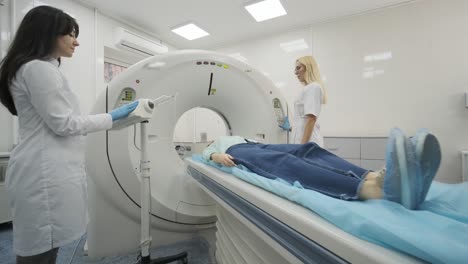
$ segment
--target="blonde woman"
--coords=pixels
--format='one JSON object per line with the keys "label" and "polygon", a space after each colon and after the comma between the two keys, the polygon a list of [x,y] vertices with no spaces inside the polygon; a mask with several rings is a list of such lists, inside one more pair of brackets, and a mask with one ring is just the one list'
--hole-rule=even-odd
{"label": "blonde woman", "polygon": [[317,63],[312,56],[304,56],[296,60],[296,66],[294,72],[298,79],[304,86],[302,90],[299,94],[294,103],[294,116],[293,143],[298,144],[304,144],[310,142],[314,142],[323,148],[323,137],[320,132],[320,127],[318,120],[321,110],[321,106],[327,102],[327,94],[322,81]]}

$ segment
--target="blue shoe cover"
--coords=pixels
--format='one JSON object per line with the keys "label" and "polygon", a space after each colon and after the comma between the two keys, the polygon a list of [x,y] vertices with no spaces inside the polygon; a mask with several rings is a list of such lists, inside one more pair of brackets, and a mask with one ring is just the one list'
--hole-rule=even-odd
{"label": "blue shoe cover", "polygon": [[441,152],[439,143],[436,137],[432,134],[426,129],[419,129],[415,136],[410,139],[415,149],[416,159],[420,163],[421,177],[418,184],[418,204],[424,202],[433,180],[436,174],[441,162]]}
{"label": "blue shoe cover", "polygon": [[420,178],[419,171],[419,165],[416,159],[413,146],[400,129],[396,128],[391,130],[386,151],[386,174],[384,180],[383,190],[385,199],[398,203],[409,209],[414,209],[418,206],[417,183],[416,179]]}

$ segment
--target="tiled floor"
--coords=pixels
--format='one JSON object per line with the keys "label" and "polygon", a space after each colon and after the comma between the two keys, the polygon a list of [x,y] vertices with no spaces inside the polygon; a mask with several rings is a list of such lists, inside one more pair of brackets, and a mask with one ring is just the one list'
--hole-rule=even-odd
{"label": "tiled floor", "polygon": [[[214,264],[213,257],[210,256],[214,253],[209,248],[209,246],[207,242],[201,239],[193,239],[188,241],[180,242],[174,245],[162,247],[151,250],[151,255],[153,258],[166,256],[179,253],[185,250],[188,254],[188,263],[193,264]],[[92,261],[83,255],[83,248],[86,238],[84,237],[79,241],[77,241],[61,248],[58,255],[57,264],[132,264],[136,262],[138,254],[138,252],[124,256],[108,257]],[[15,264],[15,257],[12,250],[12,228],[10,223],[5,224],[0,224],[0,264]]]}

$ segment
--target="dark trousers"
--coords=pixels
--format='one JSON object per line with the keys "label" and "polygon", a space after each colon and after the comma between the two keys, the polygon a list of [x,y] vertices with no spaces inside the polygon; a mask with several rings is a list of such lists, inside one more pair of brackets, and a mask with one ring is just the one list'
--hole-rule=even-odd
{"label": "dark trousers", "polygon": [[233,156],[235,164],[241,164],[259,175],[272,179],[280,178],[292,184],[296,181],[300,182],[304,188],[311,189],[333,197],[346,200],[354,200],[358,199],[358,192],[362,181],[369,171],[353,164],[331,153],[312,142],[305,144],[271,144],[249,143],[233,145],[225,152]]}
{"label": "dark trousers", "polygon": [[19,256],[16,257],[16,264],[55,264],[59,248],[55,248],[40,254],[25,257]]}

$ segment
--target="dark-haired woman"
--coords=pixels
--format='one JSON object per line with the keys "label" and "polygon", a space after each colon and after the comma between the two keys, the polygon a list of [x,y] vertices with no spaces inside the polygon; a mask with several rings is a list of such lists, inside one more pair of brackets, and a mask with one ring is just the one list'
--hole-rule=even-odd
{"label": "dark-haired woman", "polygon": [[48,6],[38,6],[29,11],[23,19],[5,58],[1,61],[0,72],[0,101],[14,115],[18,115],[19,125],[19,143],[11,152],[6,178],[7,188],[9,192],[13,217],[13,227],[14,249],[18,263],[55,263],[58,248],[81,237],[85,232],[87,223],[86,182],[84,167],[84,134],[111,128],[113,121],[125,117],[137,107],[137,102],[120,107],[109,113],[93,115],[81,115],[78,98],[70,88],[66,79],[59,69],[61,57],[71,57],[79,44],[77,40],[79,28],[75,19],[59,9]]}

